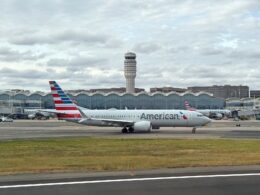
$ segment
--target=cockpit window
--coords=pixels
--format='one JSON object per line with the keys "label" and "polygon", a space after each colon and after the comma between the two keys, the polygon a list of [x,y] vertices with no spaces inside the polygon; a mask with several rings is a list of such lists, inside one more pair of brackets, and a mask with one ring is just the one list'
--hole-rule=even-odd
{"label": "cockpit window", "polygon": [[201,114],[196,115],[199,117],[203,117],[203,115]]}

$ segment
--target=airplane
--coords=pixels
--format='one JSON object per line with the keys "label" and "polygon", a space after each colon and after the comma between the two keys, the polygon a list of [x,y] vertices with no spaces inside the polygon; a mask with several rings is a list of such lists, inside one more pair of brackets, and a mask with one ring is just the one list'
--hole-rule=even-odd
{"label": "airplane", "polygon": [[0,122],[13,122],[13,119],[8,117],[3,116],[0,118]]}
{"label": "airplane", "polygon": [[50,113],[56,110],[54,109],[24,109],[24,113],[26,113],[28,117],[28,119],[33,119],[31,120],[38,119],[44,120],[48,119],[54,115]]}
{"label": "airplane", "polygon": [[195,133],[197,127],[204,126],[212,121],[208,117],[204,116],[200,113],[194,111],[180,110],[114,110],[116,109],[108,110],[92,110],[77,106],[70,98],[61,88],[56,81],[49,81],[50,86],[55,106],[56,111],[52,111],[52,113],[55,113],[59,119],[77,123],[85,125],[94,126],[99,126],[108,127],[106,126],[122,127],[122,133],[131,133],[139,131],[144,131],[149,132],[153,129],[158,129],[161,127],[193,127],[192,133]]}
{"label": "airplane", "polygon": [[220,109],[196,109],[190,106],[188,101],[185,101],[184,104],[186,109],[190,111],[196,111],[202,114],[207,117],[217,119],[221,119],[225,116],[229,117],[231,116],[231,112],[230,110]]}

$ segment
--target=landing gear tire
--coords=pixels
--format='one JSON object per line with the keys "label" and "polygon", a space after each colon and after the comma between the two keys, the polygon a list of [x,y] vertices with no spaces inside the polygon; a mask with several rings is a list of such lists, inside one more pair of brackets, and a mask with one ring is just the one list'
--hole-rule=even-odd
{"label": "landing gear tire", "polygon": [[195,134],[196,133],[196,129],[195,126],[192,130],[192,134]]}
{"label": "landing gear tire", "polygon": [[130,132],[128,133],[134,133],[134,128],[133,127],[129,127],[128,131]]}
{"label": "landing gear tire", "polygon": [[126,127],[125,126],[122,130],[122,133],[127,133],[128,131]]}

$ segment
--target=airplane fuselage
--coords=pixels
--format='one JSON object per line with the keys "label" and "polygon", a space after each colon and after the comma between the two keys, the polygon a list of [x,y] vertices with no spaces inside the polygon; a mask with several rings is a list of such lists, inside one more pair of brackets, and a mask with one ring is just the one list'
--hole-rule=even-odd
{"label": "airplane fuselage", "polygon": [[[83,111],[89,119],[84,121],[83,124],[87,125],[102,126],[110,126],[108,122],[100,120],[98,119],[107,119],[114,120],[131,121],[136,122],[145,121],[149,121],[153,127],[192,127],[203,126],[210,122],[208,118],[197,112],[184,110],[92,110],[84,109]],[[120,124],[116,125],[113,123],[111,123],[111,126],[120,126]]]}

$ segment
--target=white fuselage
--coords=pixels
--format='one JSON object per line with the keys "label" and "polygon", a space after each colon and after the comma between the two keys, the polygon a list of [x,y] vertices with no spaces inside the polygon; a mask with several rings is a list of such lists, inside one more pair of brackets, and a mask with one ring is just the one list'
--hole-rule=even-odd
{"label": "white fuselage", "polygon": [[101,119],[115,120],[124,121],[131,121],[134,123],[142,121],[147,121],[151,122],[152,127],[192,127],[203,126],[212,121],[200,113],[194,111],[182,110],[92,110],[84,109],[83,112],[90,119],[84,120],[83,124],[87,125],[100,126],[120,126],[120,124],[115,125],[114,123],[105,122]]}
{"label": "white fuselage", "polygon": [[204,115],[205,116],[209,117],[211,114],[221,114],[221,115],[229,117],[231,115],[231,111],[230,110],[214,109],[198,109],[200,110],[195,110],[198,112]]}

